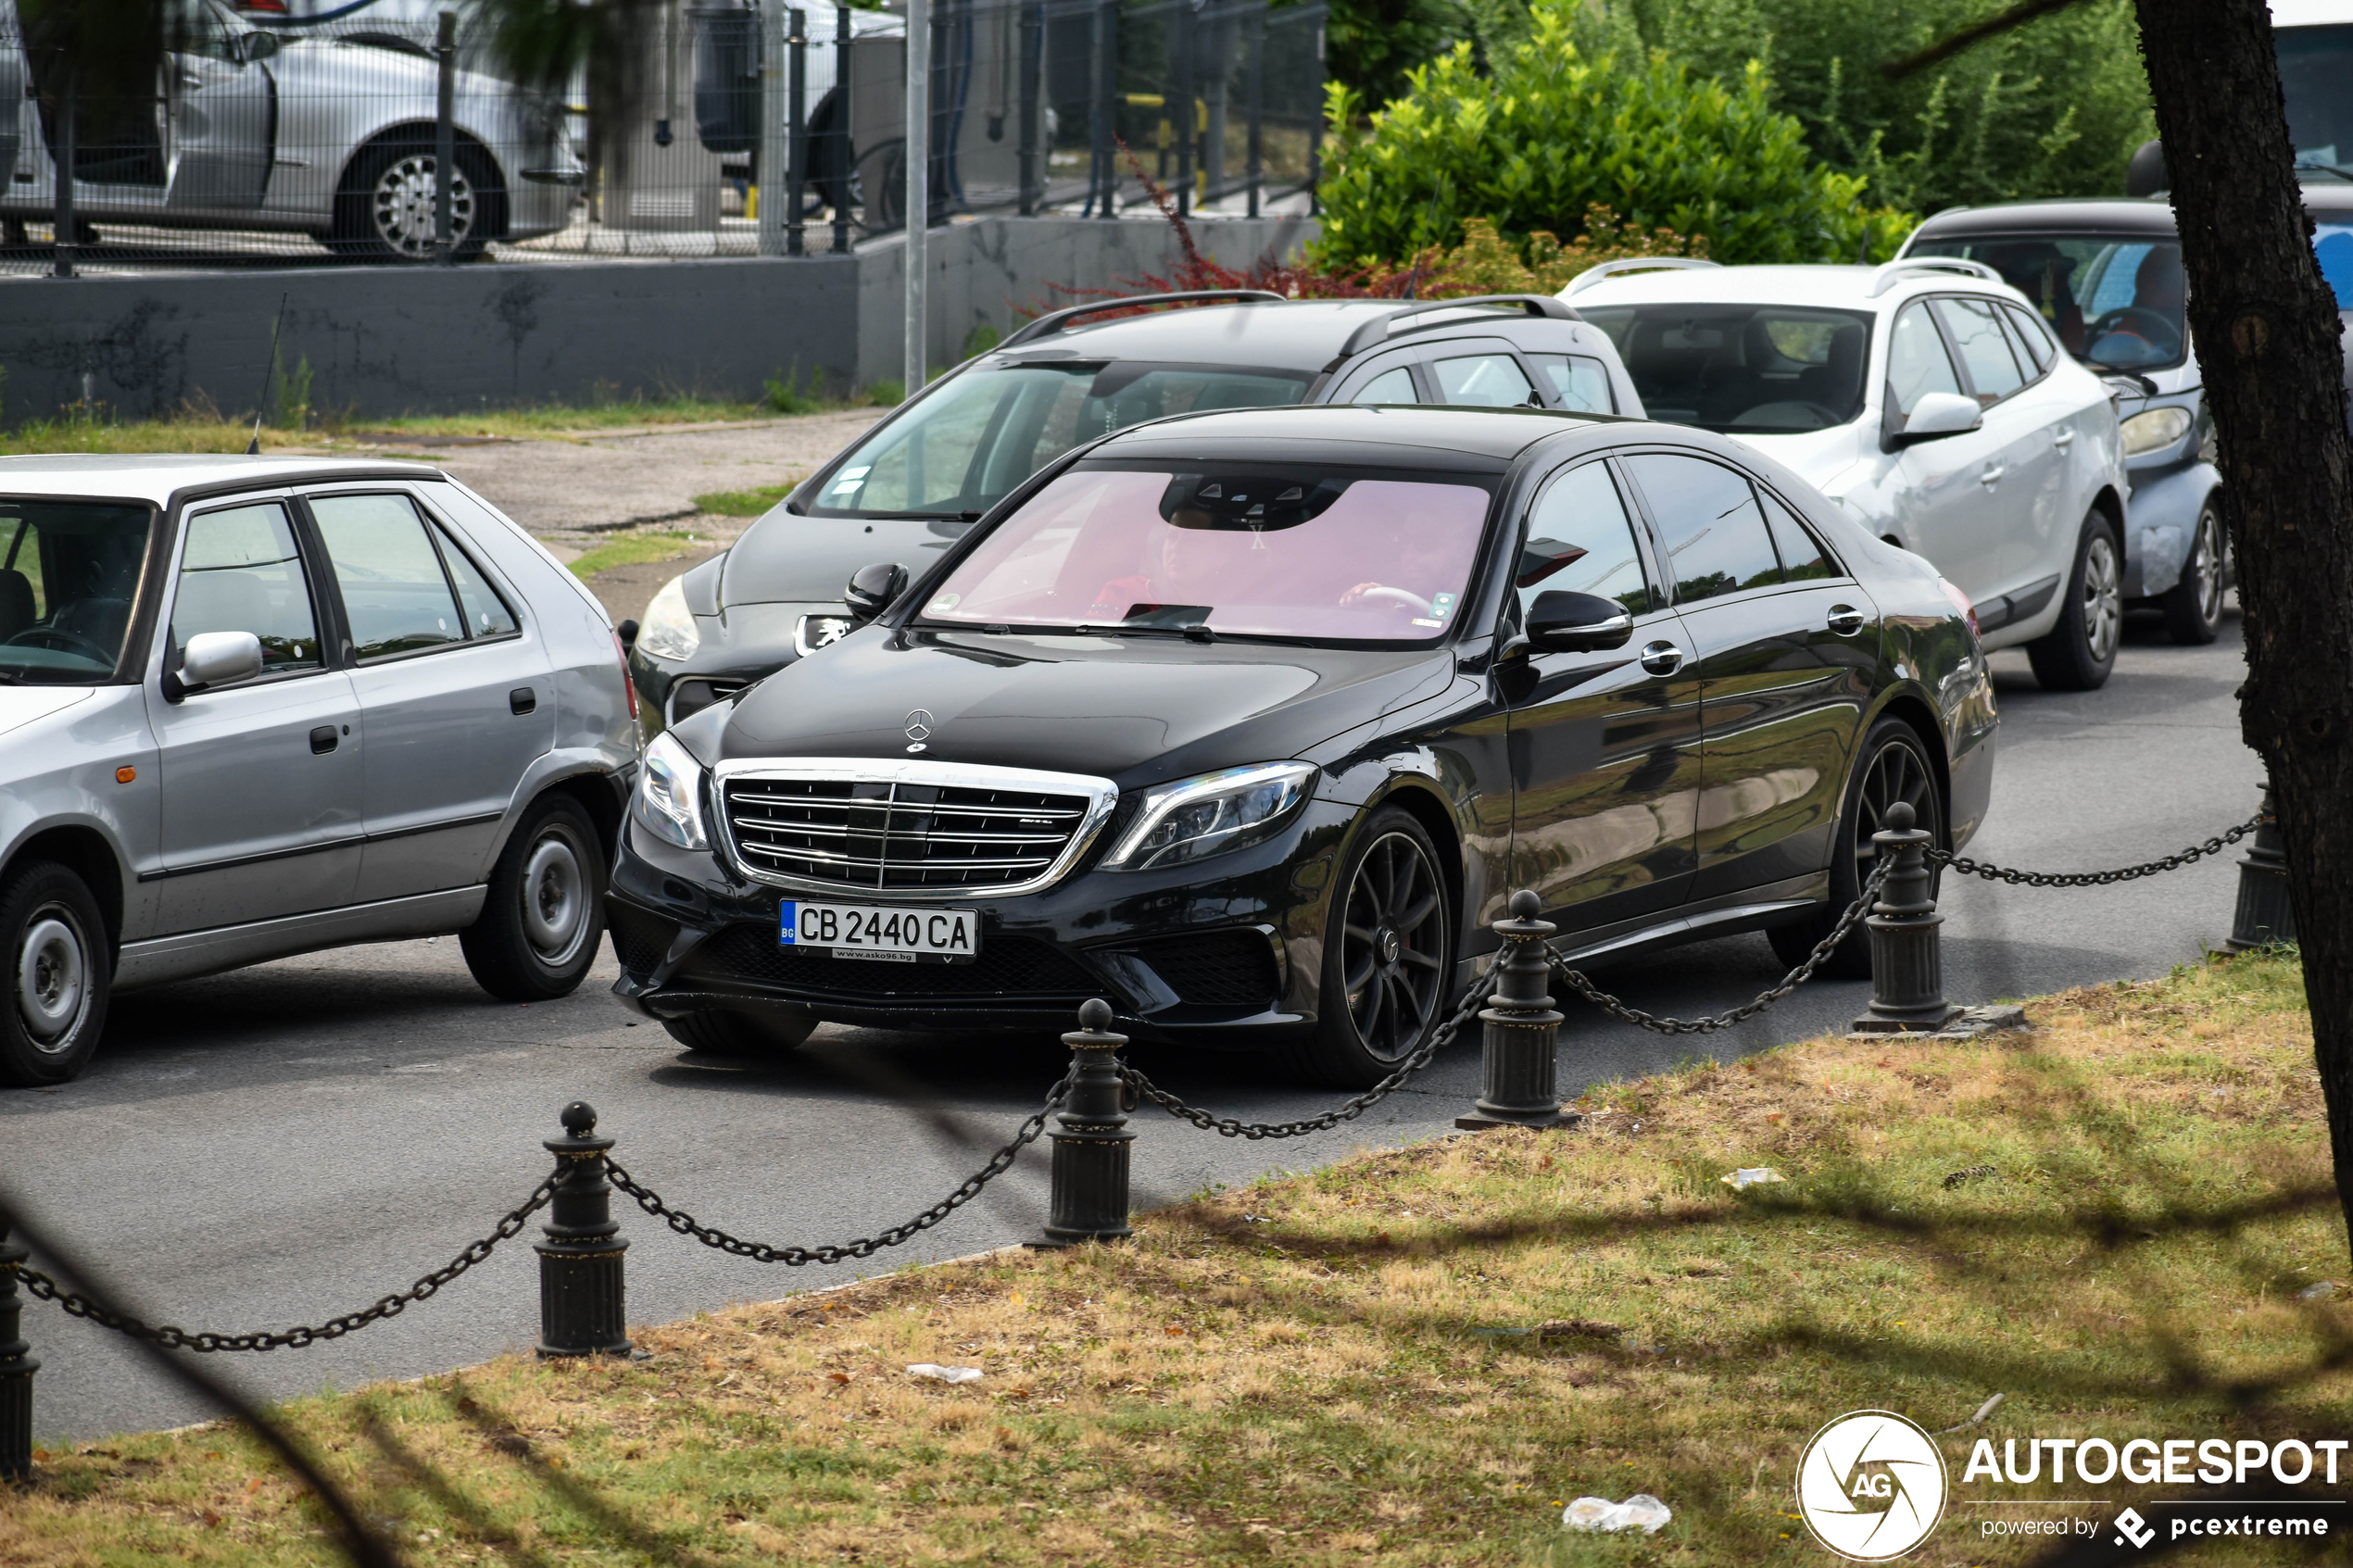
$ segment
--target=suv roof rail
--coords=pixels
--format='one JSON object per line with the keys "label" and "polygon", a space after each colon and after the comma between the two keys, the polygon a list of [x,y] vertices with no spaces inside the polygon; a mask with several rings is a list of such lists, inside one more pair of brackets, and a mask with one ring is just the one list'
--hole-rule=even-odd
{"label": "suv roof rail", "polygon": [[1026,324],[997,346],[1001,351],[1062,331],[1067,324],[1087,316],[1138,307],[1221,301],[1246,303],[1283,302],[1285,296],[1262,288],[1170,292],[1113,298],[1050,312]]}
{"label": "suv roof rail", "polygon": [[1533,294],[1500,294],[1413,303],[1365,322],[1351,334],[1333,363],[1346,360],[1385,340],[1399,323],[1418,317],[1462,307],[1516,306],[1531,317],[1577,321],[1583,319],[1554,295]]}
{"label": "suv roof rail", "polygon": [[1696,257],[1662,257],[1626,258],[1599,264],[1579,274],[1563,292],[1563,297],[1573,295],[1590,284],[1609,276],[1637,270],[1716,269],[1722,264]]}
{"label": "suv roof rail", "polygon": [[1907,273],[1921,271],[1947,271],[1999,283],[2005,281],[1998,272],[1985,264],[1956,257],[1913,257],[1898,259],[1883,265],[1875,271],[1866,297],[1878,297],[1902,282]]}

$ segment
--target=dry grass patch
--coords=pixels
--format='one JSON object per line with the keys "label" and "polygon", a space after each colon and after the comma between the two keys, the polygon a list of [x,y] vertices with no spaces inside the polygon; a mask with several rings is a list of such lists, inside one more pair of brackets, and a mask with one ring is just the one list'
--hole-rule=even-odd
{"label": "dry grass patch", "polygon": [[[503,1361],[445,1377],[296,1403],[283,1412],[418,1563],[1485,1563],[1819,1562],[1786,1500],[1798,1451],[1824,1419],[1865,1405],[1905,1411],[1933,1430],[1963,1421],[1994,1391],[2009,1399],[1984,1428],[1944,1439],[1957,1475],[1973,1436],[2328,1435],[2341,1423],[2353,1312],[2295,1293],[2346,1268],[2297,967],[2269,954],[2045,1001],[2037,1033],[1956,1046],[1824,1040],[1745,1060],[1592,1089],[1584,1131],[1453,1138],[1220,1194],[1143,1220],[1135,1244],[904,1273],[820,1298],[733,1310],[643,1331],[644,1363]],[[321,1513],[233,1431],[128,1437],[55,1456],[0,1517],[0,1563],[274,1563],[331,1561]],[[1573,1496],[1660,1495],[1677,1517],[1650,1540],[1566,1537],[1557,1517]],[[2024,1561],[2031,1545],[1982,1540],[1975,1514],[1959,1509],[1912,1562]],[[907,1377],[917,1361],[983,1367],[981,1383],[950,1387]],[[1717,1178],[1738,1165],[1776,1165],[1790,1181],[1735,1195]]]}

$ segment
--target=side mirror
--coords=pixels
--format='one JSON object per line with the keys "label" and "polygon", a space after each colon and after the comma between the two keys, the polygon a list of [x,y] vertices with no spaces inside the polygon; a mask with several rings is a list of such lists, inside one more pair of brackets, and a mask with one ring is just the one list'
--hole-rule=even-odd
{"label": "side mirror", "polygon": [[1551,590],[1539,596],[1528,612],[1527,635],[1538,647],[1568,651],[1592,651],[1621,647],[1629,641],[1633,627],[1632,616],[1617,601],[1586,593]]}
{"label": "side mirror", "polygon": [[279,54],[282,44],[280,38],[272,32],[256,31],[241,35],[237,43],[237,51],[241,62],[249,64],[268,59]]}
{"label": "side mirror", "polygon": [[844,592],[844,601],[854,623],[862,625],[883,613],[904,593],[909,582],[909,574],[905,566],[895,563],[878,563],[861,568],[850,579]]}
{"label": "side mirror", "polygon": [[187,643],[179,671],[166,672],[162,684],[166,699],[176,702],[193,692],[251,679],[263,671],[263,652],[258,636],[247,632],[218,632],[195,634]]}
{"label": "side mirror", "polygon": [[639,633],[639,623],[636,620],[624,618],[615,627],[616,633],[624,648],[633,647]]}
{"label": "side mirror", "polygon": [[1892,436],[1892,445],[1898,448],[1975,431],[1982,427],[1982,408],[1973,398],[1952,393],[1930,393],[1922,395],[1905,425]]}

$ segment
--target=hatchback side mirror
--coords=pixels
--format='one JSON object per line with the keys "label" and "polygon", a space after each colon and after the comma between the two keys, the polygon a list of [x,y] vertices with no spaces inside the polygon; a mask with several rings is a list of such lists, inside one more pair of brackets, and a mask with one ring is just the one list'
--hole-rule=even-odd
{"label": "hatchback side mirror", "polygon": [[1952,393],[1930,393],[1922,395],[1904,426],[1892,436],[1892,445],[1901,447],[1975,431],[1982,427],[1982,408],[1973,398]]}
{"label": "hatchback side mirror", "polygon": [[276,34],[266,31],[258,31],[241,34],[236,43],[236,51],[242,63],[254,63],[273,57],[280,53],[281,40]]}
{"label": "hatchback side mirror", "polygon": [[1594,595],[1569,591],[1551,591],[1540,595],[1527,614],[1527,636],[1539,647],[1568,651],[1592,651],[1620,647],[1629,641],[1633,626],[1632,617],[1618,602]]}
{"label": "hatchback side mirror", "polygon": [[895,563],[877,563],[862,568],[852,576],[844,591],[844,601],[854,622],[862,625],[883,613],[904,593],[909,582],[909,574],[905,566]]}
{"label": "hatchback side mirror", "polygon": [[168,700],[177,702],[191,693],[250,679],[263,672],[263,652],[258,636],[248,632],[218,632],[195,634],[188,639],[180,670],[165,673],[161,686]]}

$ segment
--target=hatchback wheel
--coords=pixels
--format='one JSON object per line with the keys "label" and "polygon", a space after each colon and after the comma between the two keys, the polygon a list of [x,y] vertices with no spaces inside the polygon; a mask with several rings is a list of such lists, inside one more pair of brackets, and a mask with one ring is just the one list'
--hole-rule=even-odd
{"label": "hatchback wheel", "polygon": [[[1830,869],[1830,902],[1803,922],[1773,928],[1768,933],[1777,959],[1793,969],[1801,965],[1856,898],[1878,859],[1874,835],[1884,828],[1886,811],[1899,800],[1913,809],[1916,825],[1931,833],[1934,846],[1944,843],[1944,806],[1926,747],[1914,729],[1900,720],[1883,717],[1871,727],[1857,755],[1860,759],[1849,782],[1840,820],[1839,838]],[[1872,972],[1868,932],[1858,923],[1817,972],[1838,978],[1869,979]]]}
{"label": "hatchback wheel", "polygon": [[[438,158],[431,142],[392,140],[367,146],[348,165],[335,196],[331,247],[343,254],[371,259],[422,261],[433,259],[435,224],[434,190]],[[460,143],[451,181],[452,248],[462,258],[481,253],[489,235],[503,229],[503,194],[494,167],[480,148]]]}
{"label": "hatchback wheel", "polygon": [[556,998],[574,991],[595,960],[603,932],[604,862],[597,832],[578,802],[556,794],[537,801],[509,841],[493,870],[483,912],[459,938],[470,971],[484,988],[501,999],[528,1002]]}
{"label": "hatchback wheel", "polygon": [[1435,847],[1426,830],[1409,813],[1391,808],[1373,814],[1343,858],[1325,938],[1317,1026],[1291,1064],[1302,1075],[1340,1087],[1367,1087],[1386,1077],[1418,1048],[1444,1015],[1452,997],[1453,897]]}
{"label": "hatchback wheel", "polygon": [[31,1087],[63,1083],[74,1078],[87,1063],[103,1031],[109,993],[111,963],[102,915],[86,886],[76,873],[57,863],[36,861],[19,870],[0,889],[0,945],[7,961],[8,1005],[0,1020],[0,1083]]}
{"label": "hatchback wheel", "polygon": [[2213,643],[2218,635],[2221,621],[2227,561],[2224,533],[2215,503],[2210,498],[2200,511],[2179,582],[2159,600],[2170,636],[2177,644],[2195,646]]}
{"label": "hatchback wheel", "polygon": [[2113,527],[2102,513],[2094,512],[2082,531],[2058,621],[2047,634],[2027,645],[2031,665],[2041,685],[2050,690],[2094,690],[2103,685],[2113,670],[2122,626],[2121,558]]}

